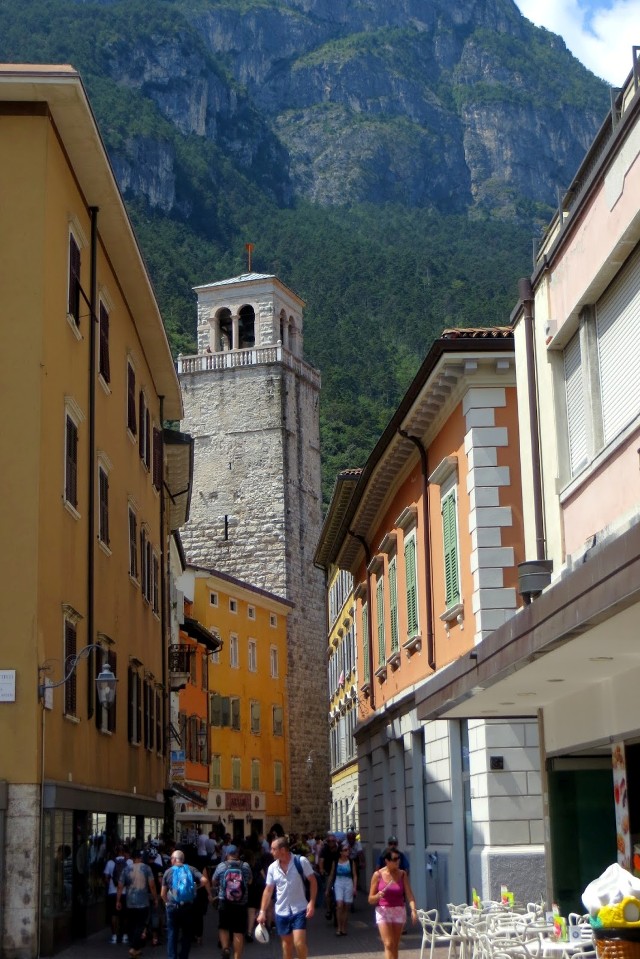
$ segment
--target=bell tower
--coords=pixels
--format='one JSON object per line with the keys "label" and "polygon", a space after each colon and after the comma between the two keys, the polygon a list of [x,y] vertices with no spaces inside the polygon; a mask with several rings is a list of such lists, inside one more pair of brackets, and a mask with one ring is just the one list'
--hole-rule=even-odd
{"label": "bell tower", "polygon": [[193,490],[189,522],[181,534],[189,563],[220,570],[285,598],[296,604],[288,619],[288,697],[291,811],[290,830],[300,831],[325,827],[328,816],[327,803],[329,797],[327,737],[317,733],[326,728],[326,638],[324,585],[321,572],[312,565],[322,519],[319,426],[320,373],[303,360],[303,301],[273,275],[247,273],[234,278],[197,287],[198,355],[177,358],[185,413],[181,428],[193,435],[195,446]]}

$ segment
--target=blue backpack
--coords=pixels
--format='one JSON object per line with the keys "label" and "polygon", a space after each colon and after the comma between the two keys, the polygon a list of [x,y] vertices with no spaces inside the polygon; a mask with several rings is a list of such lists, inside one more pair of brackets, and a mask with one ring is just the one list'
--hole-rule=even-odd
{"label": "blue backpack", "polygon": [[188,866],[181,864],[173,866],[172,883],[171,889],[173,901],[178,904],[191,903],[195,900],[196,894],[196,887],[191,869]]}

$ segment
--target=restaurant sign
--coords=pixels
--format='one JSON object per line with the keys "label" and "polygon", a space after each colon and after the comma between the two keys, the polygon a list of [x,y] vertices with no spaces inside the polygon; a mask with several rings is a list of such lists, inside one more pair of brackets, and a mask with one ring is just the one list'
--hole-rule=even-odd
{"label": "restaurant sign", "polygon": [[226,792],[226,806],[229,811],[251,811],[251,795],[248,793],[234,793]]}

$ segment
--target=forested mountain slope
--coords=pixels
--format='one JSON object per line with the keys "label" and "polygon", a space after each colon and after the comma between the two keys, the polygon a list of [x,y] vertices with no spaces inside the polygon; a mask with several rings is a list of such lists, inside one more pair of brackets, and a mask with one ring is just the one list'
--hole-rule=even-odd
{"label": "forested mountain slope", "polygon": [[561,40],[525,20],[509,0],[166,0],[4,0],[0,8],[0,58],[6,62],[69,62],[81,71],[153,277],[175,351],[192,349],[196,322],[192,286],[243,271],[245,241],[255,242],[254,269],[277,274],[307,300],[305,354],[323,373],[322,418],[326,492],[338,467],[361,464],[432,340],[445,325],[505,323],[515,299],[517,277],[530,272],[532,235],[548,217],[557,192],[568,184],[608,107],[608,90],[570,55]]}

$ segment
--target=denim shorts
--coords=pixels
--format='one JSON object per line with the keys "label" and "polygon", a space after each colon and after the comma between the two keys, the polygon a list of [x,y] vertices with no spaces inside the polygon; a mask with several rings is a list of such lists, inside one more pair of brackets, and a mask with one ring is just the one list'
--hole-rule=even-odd
{"label": "denim shorts", "polygon": [[276,930],[279,936],[286,936],[291,935],[294,930],[302,930],[306,929],[306,910],[298,913],[282,916],[275,913]]}

